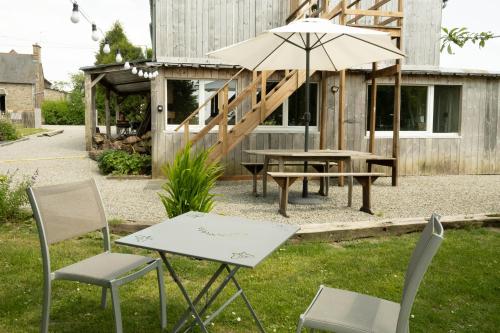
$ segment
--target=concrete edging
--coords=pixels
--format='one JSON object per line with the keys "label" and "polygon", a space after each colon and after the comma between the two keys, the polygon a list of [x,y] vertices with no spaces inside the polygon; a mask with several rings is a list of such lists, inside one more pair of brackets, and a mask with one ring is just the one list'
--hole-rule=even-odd
{"label": "concrete edging", "polygon": [[29,136],[26,136],[19,139],[11,141],[6,141],[0,142],[0,147],[5,146],[11,145],[16,143],[29,140]]}
{"label": "concrete edging", "polygon": [[[299,240],[331,242],[345,241],[365,238],[395,235],[399,235],[423,230],[429,218],[420,217],[418,218],[404,218],[388,219],[381,221],[370,221],[338,223],[313,224],[301,225],[299,230],[292,239]],[[445,229],[458,229],[470,227],[500,227],[500,213],[489,213],[485,214],[462,215],[450,216],[443,216],[441,221]],[[141,230],[150,226],[155,223],[149,223],[140,222],[136,223],[124,223],[110,226],[112,232],[118,234],[129,234]]]}

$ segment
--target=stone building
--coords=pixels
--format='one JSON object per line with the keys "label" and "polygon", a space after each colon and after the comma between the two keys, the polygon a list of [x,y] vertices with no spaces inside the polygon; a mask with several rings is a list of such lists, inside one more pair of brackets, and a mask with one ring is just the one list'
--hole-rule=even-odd
{"label": "stone building", "polygon": [[[66,98],[66,93],[51,88],[51,83],[44,77],[43,68],[41,57],[41,48],[38,44],[33,44],[33,54],[20,54],[13,50],[7,53],[0,53],[0,113],[4,115],[8,113],[13,120],[28,118],[33,118],[34,115],[40,112],[42,102],[46,99],[54,100]],[[26,117],[23,113],[32,113]]]}

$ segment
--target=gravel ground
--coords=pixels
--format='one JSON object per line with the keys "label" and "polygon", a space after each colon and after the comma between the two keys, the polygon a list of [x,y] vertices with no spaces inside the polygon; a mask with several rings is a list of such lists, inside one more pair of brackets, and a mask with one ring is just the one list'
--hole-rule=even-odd
{"label": "gravel ground", "polygon": [[[400,217],[414,217],[429,216],[433,211],[445,215],[451,215],[500,212],[500,175],[481,176],[467,175],[465,176],[437,176],[401,177],[399,187],[391,187],[389,178],[379,179],[372,188],[372,209],[377,213],[373,216],[357,211],[361,204],[361,185],[354,186],[352,208],[347,207],[347,187],[331,186],[329,198],[312,195],[321,202],[315,205],[288,205],[289,218],[285,218],[278,214],[278,186],[272,181],[268,181],[268,198],[254,197],[251,192],[251,181],[219,182],[214,191],[218,195],[214,212],[229,215],[239,215],[254,219],[262,219],[297,224],[377,220]],[[110,180],[99,174],[96,163],[86,157],[83,136],[84,130],[82,126],[46,126],[51,129],[64,129],[64,133],[53,137],[33,137],[29,140],[0,148],[0,173],[17,170],[17,175],[31,175],[38,170],[37,184],[41,185],[68,182],[94,177],[100,189],[107,211],[108,217],[140,222],[156,222],[165,218],[164,209],[157,195],[162,182],[157,180]],[[291,189],[290,196],[300,196],[301,185],[298,181]],[[311,192],[317,192],[319,186],[314,182],[310,182]]]}

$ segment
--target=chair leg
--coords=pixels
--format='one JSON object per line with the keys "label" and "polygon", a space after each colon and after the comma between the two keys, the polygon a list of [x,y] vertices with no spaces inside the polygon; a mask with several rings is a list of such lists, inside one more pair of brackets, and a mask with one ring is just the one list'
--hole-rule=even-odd
{"label": "chair leg", "polygon": [[112,285],[110,289],[111,289],[111,295],[113,306],[113,310],[115,321],[115,332],[118,333],[122,333],[123,331],[122,326],[122,322],[120,304],[120,298],[119,293],[118,286],[116,286]]}
{"label": "chair leg", "polygon": [[301,333],[303,326],[304,322],[304,318],[303,315],[300,315],[300,316],[298,324],[296,333]]}
{"label": "chair leg", "polygon": [[104,309],[106,308],[107,300],[107,289],[106,287],[102,287],[101,302],[101,308]]}
{"label": "chair leg", "polygon": [[157,264],[157,276],[159,291],[160,303],[161,325],[162,330],[166,328],[167,324],[166,303],[166,299],[164,286],[164,282],[162,265],[162,261],[158,261]]}
{"label": "chair leg", "polygon": [[42,312],[41,325],[41,332],[44,333],[48,333],[49,323],[50,312],[51,298],[51,283],[50,281],[46,281],[44,285],[43,304]]}

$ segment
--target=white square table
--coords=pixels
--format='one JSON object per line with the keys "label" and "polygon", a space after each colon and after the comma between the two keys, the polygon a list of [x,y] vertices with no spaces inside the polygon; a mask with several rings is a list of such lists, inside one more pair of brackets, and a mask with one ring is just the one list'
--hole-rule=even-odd
{"label": "white square table", "polygon": [[[219,313],[239,296],[241,296],[254,319],[260,333],[265,331],[242,288],[236,279],[235,275],[240,268],[254,268],[277,248],[298,231],[298,226],[266,222],[254,221],[239,217],[217,215],[210,213],[189,212],[147,228],[117,240],[115,243],[157,251],[164,262],[171,276],[178,286],[188,304],[188,308],[172,331],[177,332],[184,327],[191,313],[195,319],[190,328],[197,322],[203,332],[208,332],[206,327]],[[194,299],[191,299],[188,293],[167,257],[166,253],[196,258],[220,263],[219,267]],[[202,319],[205,312],[229,282],[233,282],[237,290],[221,307],[216,310],[206,319]],[[201,299],[208,293],[209,289],[223,272],[228,273],[200,310],[195,309]]]}

